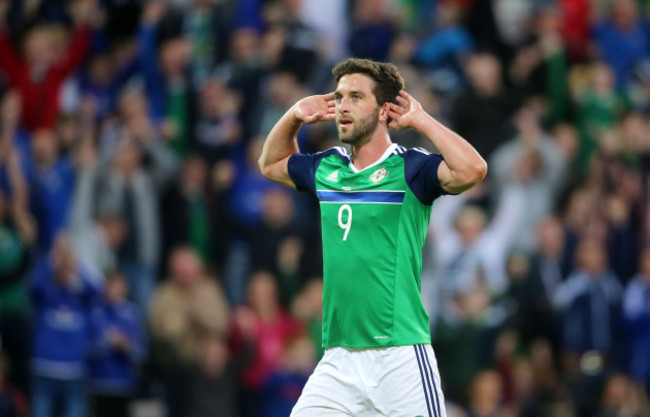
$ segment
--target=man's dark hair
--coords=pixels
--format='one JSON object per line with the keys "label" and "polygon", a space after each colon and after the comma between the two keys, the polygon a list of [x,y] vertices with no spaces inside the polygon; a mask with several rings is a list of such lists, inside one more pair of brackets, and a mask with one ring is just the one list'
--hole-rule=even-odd
{"label": "man's dark hair", "polygon": [[334,66],[332,72],[337,83],[344,75],[358,73],[366,75],[373,79],[377,83],[373,91],[377,101],[380,106],[387,102],[397,103],[395,98],[399,95],[399,91],[404,89],[404,81],[397,68],[394,64],[378,62],[366,59],[350,58]]}

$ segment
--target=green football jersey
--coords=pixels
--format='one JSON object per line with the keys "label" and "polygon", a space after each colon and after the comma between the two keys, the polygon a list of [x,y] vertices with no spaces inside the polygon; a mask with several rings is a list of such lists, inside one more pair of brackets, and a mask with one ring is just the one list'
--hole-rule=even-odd
{"label": "green football jersey", "polygon": [[429,318],[422,304],[420,292],[420,277],[422,262],[422,252],[434,199],[443,193],[437,174],[442,157],[419,149],[408,149],[392,144],[375,164],[360,171],[354,168],[350,157],[343,148],[338,147],[316,154],[294,154],[289,161],[289,173],[299,190],[310,190],[320,201],[324,270],[323,325],[323,347],[373,348],[430,343]]}

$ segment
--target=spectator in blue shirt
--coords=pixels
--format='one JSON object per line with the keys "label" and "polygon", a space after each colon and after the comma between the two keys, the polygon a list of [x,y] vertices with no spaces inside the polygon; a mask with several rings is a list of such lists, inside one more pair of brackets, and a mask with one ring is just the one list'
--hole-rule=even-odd
{"label": "spectator in blue shirt", "polygon": [[618,90],[625,90],[628,79],[635,66],[645,57],[650,56],[650,29],[647,23],[640,19],[635,0],[616,0],[612,7],[611,18],[597,23],[594,32],[594,40],[599,50],[602,59],[608,63],[615,73],[616,85]]}
{"label": "spectator in blue shirt", "polygon": [[391,44],[396,34],[396,30],[393,23],[390,19],[389,10],[384,2],[361,0],[356,3],[354,17],[355,21],[354,28],[350,35],[349,44],[350,50],[355,57],[371,59],[381,61],[386,61],[390,52]]}
{"label": "spectator in blue shirt", "polygon": [[437,26],[433,32],[419,42],[415,48],[412,59],[415,64],[424,68],[438,72],[436,87],[442,89],[448,89],[454,92],[459,92],[464,82],[462,70],[462,62],[474,50],[474,43],[467,30],[460,25],[461,13],[460,6],[449,1],[438,5],[437,16]]}
{"label": "spectator in blue shirt", "polygon": [[116,271],[106,274],[104,298],[100,304],[93,310],[91,323],[93,336],[93,348],[91,352],[89,365],[90,388],[93,395],[93,407],[96,417],[127,416],[130,402],[138,387],[138,366],[145,355],[144,337],[141,316],[137,306],[127,301],[128,281],[122,273]]}
{"label": "spectator in blue shirt", "polygon": [[310,338],[305,334],[298,334],[288,341],[285,347],[285,354],[282,363],[271,375],[265,385],[265,398],[264,417],[281,417],[289,415],[292,409],[295,405],[316,363],[314,345]]}
{"label": "spectator in blue shirt", "polygon": [[600,354],[605,359],[613,353],[616,344],[619,315],[619,305],[622,293],[621,286],[617,278],[608,268],[608,261],[606,249],[603,242],[595,238],[583,238],[577,249],[577,267],[563,284],[558,287],[554,296],[554,304],[562,313],[564,347],[568,354],[581,355],[589,351],[594,351]]}
{"label": "spectator in blue shirt", "polygon": [[44,259],[36,266],[30,290],[30,294],[34,311],[34,331],[32,361],[32,397],[33,417],[52,417],[56,402],[63,403],[64,417],[84,417],[86,412],[86,396],[84,382],[86,375],[85,363],[90,343],[89,319],[92,307],[97,301],[101,278],[93,275],[79,265],[75,259],[69,237],[63,233],[56,237],[50,256]]}
{"label": "spectator in blue shirt", "polygon": [[135,72],[138,63],[135,55],[126,57],[119,62],[116,54],[102,53],[98,53],[91,56],[85,69],[79,76],[78,82],[80,91],[82,95],[91,99],[94,105],[94,117],[97,121],[107,116],[116,109],[118,102],[121,89]]}
{"label": "spectator in blue shirt", "polygon": [[75,186],[75,171],[72,161],[67,157],[59,155],[59,139],[52,130],[39,130],[34,133],[30,139],[32,155],[26,164],[26,176],[30,191],[30,200],[31,210],[36,220],[38,228],[37,247],[40,254],[47,254],[51,248],[55,237],[67,224],[70,209]]}
{"label": "spectator in blue shirt", "polygon": [[650,247],[644,250],[641,257],[641,263],[639,272],[628,285],[625,292],[623,302],[623,312],[630,341],[628,355],[629,361],[628,366],[629,374],[636,380],[650,388]]}

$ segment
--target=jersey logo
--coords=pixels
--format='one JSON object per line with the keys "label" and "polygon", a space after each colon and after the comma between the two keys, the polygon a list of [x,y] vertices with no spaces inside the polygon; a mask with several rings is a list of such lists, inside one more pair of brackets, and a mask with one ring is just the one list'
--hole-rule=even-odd
{"label": "jersey logo", "polygon": [[381,168],[372,173],[369,178],[373,183],[374,184],[378,184],[383,178],[387,177],[388,173],[388,171],[383,167],[381,167]]}
{"label": "jersey logo", "polygon": [[326,177],[326,180],[333,182],[338,182],[338,172],[339,172],[338,170],[331,173],[331,174]]}

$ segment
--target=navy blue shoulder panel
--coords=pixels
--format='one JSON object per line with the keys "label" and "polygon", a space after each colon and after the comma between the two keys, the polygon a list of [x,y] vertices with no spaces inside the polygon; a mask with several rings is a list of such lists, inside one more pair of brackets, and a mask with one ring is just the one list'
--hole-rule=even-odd
{"label": "navy blue shoulder panel", "polygon": [[441,162],[445,159],[439,154],[432,154],[425,150],[420,148],[406,149],[402,147],[398,147],[396,151],[404,160],[405,164],[405,179],[410,189],[422,204],[427,205],[432,205],[434,200],[441,195],[448,194],[441,186],[438,176],[438,168]]}
{"label": "navy blue shoulder panel", "polygon": [[322,159],[332,155],[336,155],[346,162],[350,160],[348,155],[345,149],[341,147],[334,147],[321,152],[310,154],[298,153],[294,154],[289,158],[288,165],[288,173],[296,185],[298,191],[310,191],[316,195],[315,173]]}

